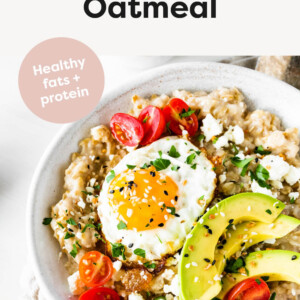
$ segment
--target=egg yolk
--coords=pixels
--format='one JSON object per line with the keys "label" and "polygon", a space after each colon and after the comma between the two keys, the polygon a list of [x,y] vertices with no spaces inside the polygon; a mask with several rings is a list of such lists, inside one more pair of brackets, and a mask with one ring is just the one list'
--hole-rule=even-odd
{"label": "egg yolk", "polygon": [[141,231],[164,227],[165,223],[171,218],[176,217],[176,203],[178,199],[178,188],[176,183],[168,176],[158,171],[152,166],[151,167],[144,169],[127,170],[116,176],[110,184],[108,197],[109,203],[114,210],[119,216],[119,220],[125,222],[127,229]]}

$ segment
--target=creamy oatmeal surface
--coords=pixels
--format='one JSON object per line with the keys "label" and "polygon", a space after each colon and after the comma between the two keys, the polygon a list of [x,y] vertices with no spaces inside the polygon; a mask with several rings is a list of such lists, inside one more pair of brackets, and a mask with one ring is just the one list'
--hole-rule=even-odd
{"label": "creamy oatmeal surface", "polygon": [[[300,184],[299,134],[297,128],[284,129],[276,116],[267,111],[257,110],[252,112],[248,111],[243,95],[237,88],[228,89],[222,88],[209,93],[201,91],[193,93],[185,91],[176,91],[171,95],[152,96],[148,99],[135,95],[132,99],[133,107],[130,113],[137,117],[143,108],[152,105],[162,108],[174,97],[183,99],[195,111],[200,123],[200,132],[190,141],[204,152],[214,165],[218,181],[212,206],[228,196],[243,192],[257,192],[270,195],[284,202],[286,206],[284,213],[300,219]],[[79,280],[78,263],[86,252],[96,249],[104,253],[109,253],[109,248],[101,232],[101,222],[97,214],[98,198],[104,178],[109,172],[131,149],[122,146],[113,138],[109,129],[104,124],[91,129],[91,136],[80,142],[80,152],[72,154],[72,161],[65,173],[64,193],[61,200],[52,208],[52,218],[51,226],[63,252],[68,256],[69,260],[67,267],[70,273],[69,283],[72,294],[78,295],[85,290],[84,284]],[[158,267],[152,272],[140,265],[126,265],[117,260],[113,264],[116,271],[107,286],[114,287],[120,295],[131,300],[138,300],[146,298],[146,292],[153,297],[157,295],[165,295],[167,300],[179,298],[177,268],[179,253],[173,256],[164,258],[158,263]],[[298,252],[300,248],[300,230],[297,229],[286,237],[261,243],[251,249],[279,248]],[[277,299],[295,299],[300,293],[300,287],[292,283],[274,283],[270,286],[277,294]],[[256,164],[259,163],[270,172],[269,183],[271,188],[261,186],[251,173],[255,173]],[[233,164],[229,158],[235,155],[242,159],[253,158],[245,175],[241,176],[242,169]],[[264,156],[259,146],[272,153]],[[76,223],[69,222],[71,217]],[[182,136],[187,139],[186,132]],[[68,231],[69,237],[65,238]]]}

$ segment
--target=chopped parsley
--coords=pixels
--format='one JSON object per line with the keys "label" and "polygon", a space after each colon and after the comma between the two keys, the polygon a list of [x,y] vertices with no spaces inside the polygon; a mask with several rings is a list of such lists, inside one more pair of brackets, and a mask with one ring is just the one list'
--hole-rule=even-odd
{"label": "chopped parsley", "polygon": [[109,175],[106,177],[106,181],[109,183],[115,176],[115,171],[113,170],[111,170]]}
{"label": "chopped parsley", "polygon": [[239,273],[239,269],[243,267],[245,267],[245,262],[243,258],[241,257],[240,257],[236,259],[232,258],[226,261],[226,265],[225,270],[227,273]]}
{"label": "chopped parsley", "polygon": [[72,248],[73,246],[73,248],[71,252],[69,253],[74,259],[78,253],[78,248],[77,250],[76,244],[73,244]]}
{"label": "chopped parsley", "polygon": [[268,185],[266,181],[269,179],[269,174],[268,170],[263,167],[263,166],[259,164],[256,169],[254,174],[251,170],[250,172],[251,176],[251,180],[255,179],[261,187],[265,187],[266,188],[271,189],[270,185]]}
{"label": "chopped parsley", "polygon": [[293,204],[295,203],[295,198],[294,197],[290,199],[290,203]]}
{"label": "chopped parsley", "polygon": [[100,185],[99,184],[95,186],[94,187],[95,190],[100,190]]}
{"label": "chopped parsley", "polygon": [[135,165],[127,165],[129,164],[126,165],[128,169],[133,169],[137,166]]}
{"label": "chopped parsley", "polygon": [[212,144],[216,144],[217,140],[218,142],[218,137],[215,137],[212,142],[214,143]]}
{"label": "chopped parsley", "polygon": [[93,224],[89,224],[91,223],[87,224],[86,224],[82,231],[83,234],[85,232],[87,228],[95,228],[97,227]]}
{"label": "chopped parsley", "polygon": [[168,211],[171,215],[175,215],[176,211],[175,207],[167,207],[166,206],[167,210],[171,210],[169,211]]}
{"label": "chopped parsley", "polygon": [[64,238],[64,239],[68,239],[74,237],[75,237],[75,235],[71,233],[67,232],[66,233],[66,234]]}
{"label": "chopped parsley", "polygon": [[161,244],[162,244],[162,241],[158,235],[156,233],[156,236]]}
{"label": "chopped parsley", "polygon": [[269,280],[269,276],[261,276],[261,279],[265,281],[265,282]]}
{"label": "chopped parsley", "polygon": [[245,176],[247,169],[250,163],[254,158],[247,158],[242,160],[240,157],[236,156],[230,158],[232,164],[240,168],[242,168],[241,176]]}
{"label": "chopped parsley", "polygon": [[151,164],[155,167],[157,171],[163,170],[167,168],[168,168],[171,163],[170,160],[164,159],[160,157],[160,158],[157,159],[151,162]]}
{"label": "chopped parsley", "polygon": [[182,111],[179,115],[181,119],[187,117],[189,117],[194,113],[196,112],[193,110],[190,109],[192,108],[188,108],[187,112],[184,108]]}
{"label": "chopped parsley", "polygon": [[205,136],[202,134],[200,134],[197,138],[198,141],[200,141],[204,140]]}
{"label": "chopped parsley", "polygon": [[267,209],[266,212],[267,213],[270,215],[272,214],[272,211],[269,209]]}
{"label": "chopped parsley", "polygon": [[178,171],[180,167],[175,165],[173,165],[172,167],[171,165],[171,170],[174,171]]}
{"label": "chopped parsley", "polygon": [[67,224],[75,226],[77,226],[77,225],[76,221],[72,218],[69,218],[67,221],[66,220]]}
{"label": "chopped parsley", "polygon": [[112,257],[114,257],[119,258],[117,257],[122,256],[122,259],[125,260],[126,260],[125,255],[125,246],[123,244],[119,243],[111,243],[112,249]]}
{"label": "chopped parsley", "polygon": [[197,165],[198,164],[194,164],[190,167],[193,169],[196,169]]}
{"label": "chopped parsley", "polygon": [[141,257],[145,258],[146,253],[145,250],[141,249],[142,248],[138,248],[134,250],[134,254]]}
{"label": "chopped parsley", "polygon": [[126,223],[125,223],[121,220],[117,226],[118,230],[127,229],[127,227]]}
{"label": "chopped parsley", "polygon": [[42,224],[45,225],[49,225],[51,223],[52,219],[53,218],[44,218]]}
{"label": "chopped parsley", "polygon": [[276,292],[273,292],[270,298],[270,300],[275,300],[276,294]]}
{"label": "chopped parsley", "polygon": [[192,164],[195,158],[196,158],[196,154],[194,153],[190,154],[186,159],[186,163],[188,164]]}
{"label": "chopped parsley", "polygon": [[167,122],[166,126],[167,130],[169,133],[169,134],[173,134],[172,133],[170,129],[170,122],[171,121]]}
{"label": "chopped parsley", "polygon": [[144,165],[140,168],[143,169],[147,169],[148,167],[148,166],[145,162]]}
{"label": "chopped parsley", "polygon": [[239,151],[236,146],[235,143],[230,143],[232,150],[235,156],[236,155],[240,152]]}
{"label": "chopped parsley", "polygon": [[177,150],[174,145],[172,145],[169,151],[169,156],[174,157],[172,158],[176,158],[180,157],[180,154]]}
{"label": "chopped parsley", "polygon": [[81,191],[82,193],[88,195],[92,195],[92,193],[90,192],[85,191]]}
{"label": "chopped parsley", "polygon": [[64,228],[64,226],[59,222],[56,223],[62,228]]}
{"label": "chopped parsley", "polygon": [[257,277],[255,280],[258,285],[262,284],[261,283],[261,282]]}
{"label": "chopped parsley", "polygon": [[146,123],[147,121],[147,120],[151,117],[147,116],[143,119],[143,121],[141,122]]}
{"label": "chopped parsley", "polygon": [[265,155],[271,154],[271,151],[265,150],[261,144],[260,146],[256,147],[255,148],[254,153],[258,154]]}
{"label": "chopped parsley", "polygon": [[156,264],[154,263],[147,262],[143,264],[146,268],[151,269],[155,269],[156,268]]}

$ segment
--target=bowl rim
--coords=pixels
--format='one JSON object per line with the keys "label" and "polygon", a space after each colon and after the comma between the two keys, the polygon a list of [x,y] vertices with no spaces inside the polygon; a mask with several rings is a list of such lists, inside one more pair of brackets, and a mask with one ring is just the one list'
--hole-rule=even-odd
{"label": "bowl rim", "polygon": [[272,82],[282,87],[282,89],[288,89],[292,93],[297,93],[300,97],[300,91],[294,87],[278,79],[257,71],[243,67],[224,63],[212,62],[187,62],[183,63],[177,63],[169,64],[158,67],[139,73],[132,78],[123,82],[122,84],[105,92],[95,109],[88,115],[76,122],[65,125],[59,130],[47,147],[39,161],[32,177],[29,189],[26,206],[26,237],[28,254],[35,277],[44,297],[47,299],[54,299],[43,275],[37,258],[38,256],[37,250],[34,246],[35,242],[35,238],[33,225],[35,194],[41,174],[46,163],[58,143],[68,132],[70,128],[77,124],[83,123],[100,105],[104,105],[113,99],[129,91],[150,81],[160,77],[167,73],[174,72],[178,72],[178,70],[206,68],[211,69],[216,69],[238,71],[245,77],[255,77],[261,80]]}

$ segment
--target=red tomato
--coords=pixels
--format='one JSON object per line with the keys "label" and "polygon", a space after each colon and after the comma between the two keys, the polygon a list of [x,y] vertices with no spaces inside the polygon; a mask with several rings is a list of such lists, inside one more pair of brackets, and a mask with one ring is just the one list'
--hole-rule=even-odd
{"label": "red tomato", "polygon": [[182,100],[178,98],[173,98],[169,103],[163,110],[163,111],[167,125],[169,122],[169,127],[176,135],[181,135],[183,129],[187,130],[190,136],[194,136],[198,129],[198,120],[196,116],[190,109],[188,105]]}
{"label": "red tomato", "polygon": [[79,271],[81,280],[85,283],[86,286],[91,287],[95,287],[100,286],[104,284],[109,281],[112,276],[113,272],[113,266],[110,258],[104,255],[97,251],[90,251],[85,254],[81,259],[79,265]]}
{"label": "red tomato", "polygon": [[153,106],[148,106],[142,110],[138,118],[138,119],[142,124],[144,131],[144,136],[141,142],[139,143],[142,145],[146,145],[151,143],[158,139],[162,134],[164,130],[166,125],[164,116],[161,109],[158,108]]}
{"label": "red tomato", "polygon": [[118,294],[113,290],[109,288],[99,287],[101,288],[97,288],[91,289],[87,291],[80,296],[79,300],[120,300],[120,298]]}
{"label": "red tomato", "polygon": [[268,286],[265,282],[265,281],[260,278],[259,279],[249,278],[239,283],[226,295],[225,299],[228,300],[269,300],[270,298],[270,291]]}

